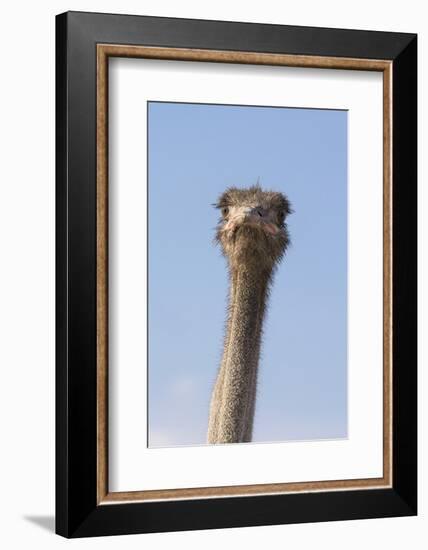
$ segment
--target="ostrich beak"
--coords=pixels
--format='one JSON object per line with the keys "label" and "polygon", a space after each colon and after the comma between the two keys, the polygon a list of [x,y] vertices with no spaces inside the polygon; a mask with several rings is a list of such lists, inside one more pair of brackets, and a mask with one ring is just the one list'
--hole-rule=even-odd
{"label": "ostrich beak", "polygon": [[224,231],[232,232],[241,224],[246,222],[250,225],[257,226],[264,230],[271,235],[277,235],[280,231],[280,229],[266,217],[264,210],[260,206],[254,207],[243,207],[239,208],[224,226]]}

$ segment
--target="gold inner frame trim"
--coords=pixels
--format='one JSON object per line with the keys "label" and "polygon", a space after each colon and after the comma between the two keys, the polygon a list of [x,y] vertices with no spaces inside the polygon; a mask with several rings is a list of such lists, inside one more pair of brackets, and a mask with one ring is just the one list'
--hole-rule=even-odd
{"label": "gold inner frame trim", "polygon": [[[348,58],[195,49],[97,44],[97,251],[97,504],[102,505],[113,503],[231,497],[272,494],[384,488],[392,486],[392,422],[393,418],[392,387],[392,73],[393,65],[391,61]],[[245,485],[233,486],[115,492],[109,492],[108,485],[108,61],[109,57],[120,57],[264,65],[374,71],[383,72],[383,477],[377,478]]]}

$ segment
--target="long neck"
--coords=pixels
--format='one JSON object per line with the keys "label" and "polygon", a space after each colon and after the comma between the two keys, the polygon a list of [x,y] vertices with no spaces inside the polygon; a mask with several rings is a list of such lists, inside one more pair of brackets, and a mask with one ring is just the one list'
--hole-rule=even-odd
{"label": "long neck", "polygon": [[220,369],[212,399],[208,439],[209,443],[228,443],[250,441],[253,421],[261,334],[267,290],[270,274],[254,268],[240,267],[231,271],[229,314],[224,351]]}

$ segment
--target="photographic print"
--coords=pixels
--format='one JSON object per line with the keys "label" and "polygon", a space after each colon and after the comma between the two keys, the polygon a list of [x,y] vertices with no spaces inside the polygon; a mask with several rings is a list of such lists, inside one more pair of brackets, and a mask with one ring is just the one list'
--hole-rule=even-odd
{"label": "photographic print", "polygon": [[148,447],[241,443],[258,443],[347,438],[347,110],[149,101],[147,105],[148,181]]}
{"label": "photographic print", "polygon": [[109,98],[108,267],[109,485],[114,492],[125,492],[133,487],[162,491],[212,487],[265,485],[341,479],[380,478],[383,470],[383,413],[382,282],[383,173],[382,162],[382,77],[375,72],[262,66],[149,59],[118,58],[109,60]]}

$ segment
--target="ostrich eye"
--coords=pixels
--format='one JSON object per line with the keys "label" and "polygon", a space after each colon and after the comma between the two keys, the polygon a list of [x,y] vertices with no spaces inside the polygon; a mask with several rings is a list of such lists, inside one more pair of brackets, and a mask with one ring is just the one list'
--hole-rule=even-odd
{"label": "ostrich eye", "polygon": [[285,213],[284,211],[280,211],[278,214],[278,218],[280,223],[283,223],[285,218]]}
{"label": "ostrich eye", "polygon": [[224,217],[227,216],[228,212],[229,212],[229,208],[227,207],[223,207],[221,211],[222,211],[222,214]]}

